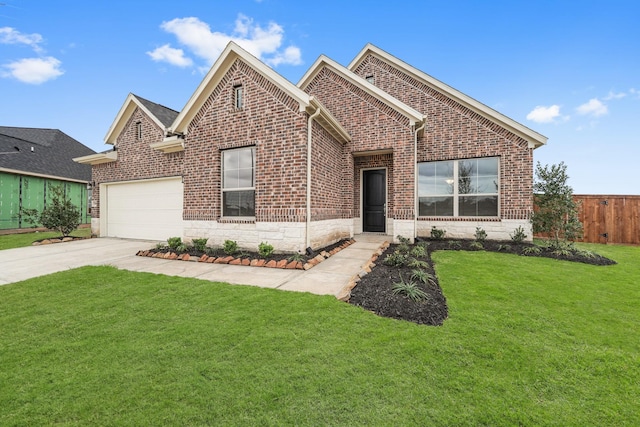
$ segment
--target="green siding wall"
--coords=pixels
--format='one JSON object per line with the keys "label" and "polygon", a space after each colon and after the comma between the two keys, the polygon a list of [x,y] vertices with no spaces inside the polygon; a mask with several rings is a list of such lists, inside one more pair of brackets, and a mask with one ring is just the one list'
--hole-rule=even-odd
{"label": "green siding wall", "polygon": [[0,172],[0,229],[30,228],[30,224],[24,222],[20,214],[20,208],[42,210],[45,206],[45,201],[50,199],[47,193],[48,185],[64,185],[67,196],[71,199],[72,203],[80,209],[81,213],[82,223],[90,223],[91,219],[88,210],[88,192],[85,184],[21,175]]}

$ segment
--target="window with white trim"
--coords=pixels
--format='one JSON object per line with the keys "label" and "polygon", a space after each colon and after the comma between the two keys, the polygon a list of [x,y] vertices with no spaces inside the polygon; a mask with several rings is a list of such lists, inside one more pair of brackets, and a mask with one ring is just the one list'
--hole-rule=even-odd
{"label": "window with white trim", "polygon": [[419,216],[485,217],[497,217],[499,202],[499,158],[495,157],[483,158],[429,162],[419,163],[419,179],[418,184],[419,206]]}
{"label": "window with white trim", "polygon": [[235,109],[243,109],[244,97],[243,89],[242,85],[237,85],[235,86],[234,87],[234,105]]}
{"label": "window with white trim", "polygon": [[226,150],[222,152],[222,217],[255,217],[255,147],[246,147],[244,148]]}

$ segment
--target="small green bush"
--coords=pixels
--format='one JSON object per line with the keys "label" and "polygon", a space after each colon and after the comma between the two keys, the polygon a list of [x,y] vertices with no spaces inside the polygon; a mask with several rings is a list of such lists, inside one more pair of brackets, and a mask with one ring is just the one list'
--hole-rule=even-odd
{"label": "small green bush", "polygon": [[423,257],[425,257],[427,253],[425,247],[420,245],[416,245],[411,249],[410,254],[411,255],[418,258]]}
{"label": "small green bush", "polygon": [[430,233],[431,238],[435,240],[441,240],[445,238],[446,232],[445,230],[436,228],[437,227],[433,226]]}
{"label": "small green bush", "polygon": [[528,246],[523,249],[523,253],[527,255],[536,255],[540,254],[542,250],[540,247],[536,246]]}
{"label": "small green bush", "polygon": [[182,245],[182,239],[179,237],[171,237],[167,239],[168,247],[172,250],[176,251],[179,246]]}
{"label": "small green bush", "polygon": [[393,284],[392,290],[394,294],[401,294],[406,296],[415,302],[419,302],[428,298],[428,296],[416,283],[411,281],[405,282],[401,276],[401,281]]}
{"label": "small green bush", "polygon": [[405,265],[408,261],[408,256],[396,250],[391,254],[386,257],[383,262],[384,264],[389,266],[400,267]]}
{"label": "small green bush", "polygon": [[483,243],[479,241],[474,241],[470,243],[469,247],[474,250],[480,250],[484,249]]}
{"label": "small green bush", "polygon": [[258,247],[258,252],[262,257],[266,258],[272,255],[274,251],[274,247],[272,245],[265,242],[261,242]]}
{"label": "small green bush", "polygon": [[301,262],[305,259],[303,255],[299,253],[294,253],[288,257],[288,261],[292,261]]}
{"label": "small green bush", "polygon": [[462,246],[461,242],[454,240],[450,241],[449,242],[449,248],[451,249],[458,250],[462,248]]}
{"label": "small green bush", "polygon": [[188,252],[189,250],[189,246],[183,243],[180,243],[175,249],[175,251],[181,253]]}
{"label": "small green bush", "polygon": [[158,250],[163,250],[167,248],[167,247],[164,243],[160,242],[156,244],[155,249]]}
{"label": "small green bush", "polygon": [[429,283],[434,284],[435,282],[435,276],[422,269],[413,269],[412,272],[411,279],[419,281],[425,284]]}
{"label": "small green bush", "polygon": [[401,244],[410,245],[410,239],[402,236],[401,235],[397,235],[397,238],[398,240]]}
{"label": "small green bush", "polygon": [[401,243],[397,246],[396,251],[397,251],[403,254],[408,254],[410,250],[409,244]]}
{"label": "small green bush", "polygon": [[481,243],[485,241],[487,237],[487,233],[486,232],[483,228],[479,227],[476,227],[475,233],[474,236],[476,242],[480,242]]}
{"label": "small green bush", "polygon": [[236,241],[229,240],[225,240],[223,244],[223,251],[228,255],[233,255],[238,252],[238,245]]}
{"label": "small green bush", "polygon": [[518,244],[522,243],[527,237],[527,236],[522,226],[518,226],[510,236],[511,240],[515,243]]}
{"label": "small green bush", "polygon": [[429,264],[425,261],[419,260],[413,258],[409,260],[407,265],[412,268],[428,268]]}
{"label": "small green bush", "polygon": [[208,238],[194,238],[192,241],[195,249],[200,252],[206,252]]}

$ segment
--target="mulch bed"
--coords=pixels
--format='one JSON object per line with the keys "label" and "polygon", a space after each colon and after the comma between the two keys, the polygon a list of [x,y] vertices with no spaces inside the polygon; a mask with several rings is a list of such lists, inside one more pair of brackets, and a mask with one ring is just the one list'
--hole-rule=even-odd
{"label": "mulch bed", "polygon": [[262,267],[307,270],[355,242],[353,239],[344,239],[331,245],[303,254],[290,254],[274,253],[267,257],[263,256],[256,252],[242,250],[232,254],[225,253],[222,248],[208,248],[206,252],[198,251],[193,247],[189,247],[185,250],[177,251],[166,246],[140,251],[136,255],[141,256],[186,261],[193,261],[222,264]]}
{"label": "mulch bed", "polygon": [[532,253],[526,248],[537,246],[531,243],[520,243],[493,241],[486,241],[482,243],[483,248],[476,247],[473,240],[425,240],[426,252],[425,257],[412,257],[427,262],[428,267],[424,270],[433,276],[433,280],[426,284],[418,282],[419,287],[427,294],[427,299],[415,302],[405,295],[393,292],[392,286],[401,280],[410,281],[413,268],[405,266],[401,267],[389,266],[383,263],[387,256],[394,253],[399,245],[390,245],[380,256],[371,272],[363,276],[351,292],[349,303],[373,312],[381,316],[413,322],[419,324],[441,326],[448,316],[448,309],[446,299],[442,292],[437,279],[431,258],[433,252],[439,250],[481,250],[514,254],[518,255],[544,257],[596,265],[610,265],[616,262],[612,260],[593,253],[574,251],[557,251],[539,246],[540,253]]}

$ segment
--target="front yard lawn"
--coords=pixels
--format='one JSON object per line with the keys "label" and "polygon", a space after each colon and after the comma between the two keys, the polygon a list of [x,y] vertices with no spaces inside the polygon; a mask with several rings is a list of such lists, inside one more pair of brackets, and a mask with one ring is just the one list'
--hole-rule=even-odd
{"label": "front yard lawn", "polygon": [[[39,240],[60,237],[60,233],[55,231],[47,231],[43,232],[20,233],[16,234],[0,235],[0,250],[16,248],[30,246],[34,242]],[[78,237],[91,237],[91,229],[88,227],[77,229],[71,233],[71,236]]]}
{"label": "front yard lawn", "polygon": [[619,263],[612,266],[596,266],[562,261],[485,252],[440,251],[433,254],[437,274],[449,308],[449,317],[440,328],[380,317],[330,297],[123,271],[107,267],[86,267],[0,287],[0,425],[493,425],[564,425],[640,425],[637,403],[640,399],[640,342],[636,333],[640,318],[640,247],[596,246],[589,248]]}

